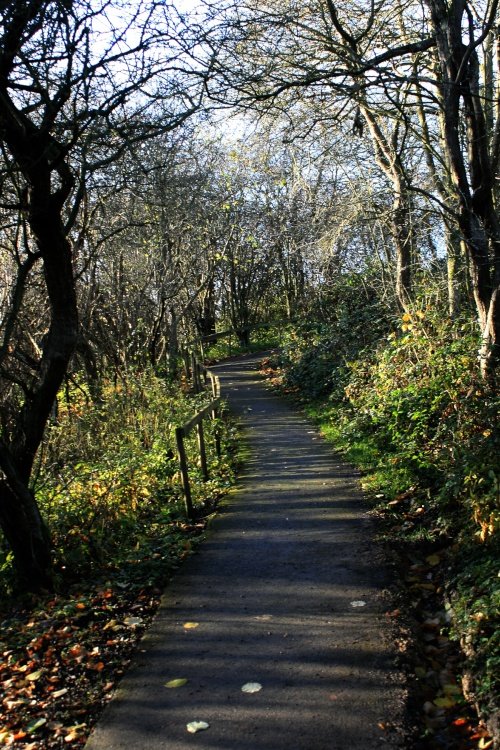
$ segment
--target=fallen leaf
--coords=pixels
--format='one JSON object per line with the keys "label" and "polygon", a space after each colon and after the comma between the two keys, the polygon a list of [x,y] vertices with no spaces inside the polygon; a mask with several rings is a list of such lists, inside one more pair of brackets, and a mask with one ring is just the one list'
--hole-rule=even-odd
{"label": "fallen leaf", "polygon": [[366,602],[362,600],[355,600],[350,603],[351,607],[355,607],[355,608],[359,607],[363,607],[366,606]]}
{"label": "fallen leaf", "polygon": [[434,704],[440,708],[451,708],[456,704],[456,700],[451,696],[445,696],[443,697],[439,697],[434,700]]}
{"label": "fallen leaf", "polygon": [[38,680],[42,675],[44,671],[45,670],[41,669],[26,675],[26,679],[33,682]]}
{"label": "fallen leaf", "polygon": [[194,734],[195,733],[205,730],[209,728],[209,723],[204,721],[193,721],[186,724],[187,731]]}
{"label": "fallen leaf", "polygon": [[142,618],[136,617],[127,617],[124,621],[125,624],[130,627],[135,627],[143,624],[143,622]]}
{"label": "fallen leaf", "polygon": [[112,619],[106,623],[106,625],[102,628],[104,632],[105,631],[109,629],[114,629],[118,624],[116,620]]}
{"label": "fallen leaf", "polygon": [[183,624],[183,628],[187,630],[196,628],[200,625],[199,624],[198,622],[186,622]]}
{"label": "fallen leaf", "polygon": [[258,692],[262,689],[262,685],[260,683],[256,682],[247,682],[249,683],[245,683],[241,688],[241,691],[245,693],[254,693]]}
{"label": "fallen leaf", "polygon": [[57,698],[61,697],[67,693],[68,693],[68,688],[62,688],[62,689],[55,691],[51,694],[53,698]]}
{"label": "fallen leaf", "polygon": [[187,678],[177,678],[171,680],[164,684],[164,687],[169,688],[176,688],[184,686],[188,682]]}
{"label": "fallen leaf", "polygon": [[43,717],[34,720],[29,723],[26,728],[26,732],[30,734],[34,732],[39,728],[43,726],[47,723],[47,719]]}

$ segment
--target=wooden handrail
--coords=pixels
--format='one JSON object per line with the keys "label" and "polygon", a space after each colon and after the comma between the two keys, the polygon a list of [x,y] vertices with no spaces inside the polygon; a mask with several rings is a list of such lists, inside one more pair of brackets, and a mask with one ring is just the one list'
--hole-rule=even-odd
{"label": "wooden handrail", "polygon": [[[199,376],[201,372],[210,379],[213,398],[206,406],[201,409],[187,422],[175,428],[176,443],[185,501],[186,514],[189,519],[193,519],[194,513],[190,484],[188,463],[185,449],[184,440],[195,426],[197,427],[200,462],[204,482],[209,479],[204,432],[203,427],[203,420],[209,416],[215,420],[221,404],[220,391],[220,378],[199,364],[194,358],[192,365],[192,375],[195,388],[198,392],[198,384],[201,388]],[[220,432],[216,428],[215,435],[215,442],[216,453],[219,458],[221,454]]]}

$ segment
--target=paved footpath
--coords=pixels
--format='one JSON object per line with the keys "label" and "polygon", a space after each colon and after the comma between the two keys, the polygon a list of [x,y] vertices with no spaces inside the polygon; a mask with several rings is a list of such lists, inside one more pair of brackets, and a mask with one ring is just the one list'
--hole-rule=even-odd
{"label": "paved footpath", "polygon": [[[362,502],[355,472],[336,456],[304,416],[268,389],[256,372],[258,357],[248,357],[218,365],[223,394],[241,418],[250,453],[238,490],[220,512],[205,541],[170,582],[153,625],[141,643],[139,653],[86,745],[86,750],[191,750],[368,750],[400,746],[400,734],[389,727],[401,721],[404,686],[395,666],[385,612],[383,565],[371,537],[372,526]],[[207,721],[209,728],[192,735],[185,728],[190,721]],[[165,688],[165,683],[178,677],[189,680],[183,687]],[[240,689],[249,682],[263,686],[258,692],[246,693]],[[197,627],[185,628],[185,623],[197,623]]]}

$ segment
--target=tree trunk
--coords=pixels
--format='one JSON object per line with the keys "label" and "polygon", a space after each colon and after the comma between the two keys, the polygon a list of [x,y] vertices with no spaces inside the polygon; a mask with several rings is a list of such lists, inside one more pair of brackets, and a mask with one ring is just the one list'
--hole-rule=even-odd
{"label": "tree trunk", "polygon": [[178,319],[174,308],[171,308],[170,313],[170,320],[168,342],[168,366],[169,376],[173,378],[177,377],[178,372],[179,360],[178,329]]}
{"label": "tree trunk", "polygon": [[50,325],[42,344],[42,353],[31,383],[24,390],[25,398],[10,434],[4,434],[0,448],[0,468],[4,475],[0,482],[0,524],[13,553],[15,566],[24,587],[34,590],[51,586],[51,549],[50,538],[29,485],[33,464],[56,398],[65,376],[78,339],[78,321],[76,293],[72,262],[72,249],[64,228],[63,207],[74,183],[71,173],[63,162],[58,163],[59,188],[51,191],[54,167],[49,161],[49,152],[53,155],[57,145],[31,125],[24,127],[14,115],[15,108],[12,104],[0,112],[0,122],[4,128],[4,138],[27,184],[27,210],[28,221],[43,264],[46,291],[50,309]]}
{"label": "tree trunk", "polygon": [[246,328],[236,328],[235,331],[238,341],[241,346],[245,348],[249,347],[250,343],[250,331]]}
{"label": "tree trunk", "polygon": [[[438,82],[442,101],[444,149],[451,172],[458,214],[458,225],[469,255],[472,288],[476,306],[482,339],[479,355],[481,373],[485,379],[492,380],[499,360],[500,338],[500,227],[494,207],[494,171],[488,147],[489,139],[488,128],[479,88],[479,66],[476,49],[462,41],[463,29],[469,25],[463,23],[467,8],[465,0],[452,0],[449,4],[439,0],[427,0],[435,33],[439,62]],[[467,162],[462,141],[463,131],[461,124],[462,103],[466,124]]]}
{"label": "tree trunk", "polygon": [[396,267],[395,292],[398,305],[402,311],[408,310],[412,297],[412,270],[414,246],[413,230],[411,224],[411,201],[408,191],[405,186],[405,177],[404,170],[398,155],[381,128],[376,116],[365,102],[361,100],[360,108],[367,123],[374,148],[377,163],[381,169],[391,182],[394,195],[393,208],[390,227],[396,254]]}
{"label": "tree trunk", "polygon": [[0,524],[8,544],[13,554],[15,568],[21,587],[28,590],[52,589],[52,566],[50,536],[47,528],[41,517],[33,493],[20,482],[13,488],[5,478],[0,483]]}

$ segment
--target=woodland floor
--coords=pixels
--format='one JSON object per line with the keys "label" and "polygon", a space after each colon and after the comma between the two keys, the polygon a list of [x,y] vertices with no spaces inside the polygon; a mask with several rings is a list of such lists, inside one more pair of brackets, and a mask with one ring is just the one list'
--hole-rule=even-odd
{"label": "woodland floor", "polygon": [[[408,666],[445,677],[451,690],[456,657],[433,618],[429,563],[408,560],[411,575],[426,597],[421,627],[404,627],[404,599],[399,601],[389,555],[375,541],[376,522],[360,495],[357,472],[344,463],[296,408],[273,392],[257,374],[259,358],[253,355],[219,365],[223,393],[241,422],[248,453],[237,491],[223,505],[198,552],[188,557],[167,587],[154,620],[127,670],[132,648],[158,606],[160,591],[125,579],[74,591],[72,597],[50,599],[32,615],[22,609],[4,621],[2,634],[4,707],[5,730],[0,742],[24,750],[83,746],[90,750],[118,748],[184,750],[195,746],[209,750],[282,750],[334,750],[342,748],[478,748],[473,725],[467,713],[454,714],[445,722],[442,715],[451,710],[431,703],[437,687],[416,691],[407,677]],[[6,667],[10,651],[23,648],[26,656],[15,674]],[[428,722],[435,722],[435,731],[422,740],[415,739]],[[202,524],[185,527],[186,538],[200,531]],[[195,734],[187,730],[191,722],[203,722]],[[87,742],[89,731],[105,705],[104,712]],[[15,714],[30,718],[16,724]],[[422,724],[415,735],[408,721],[412,724]]]}

